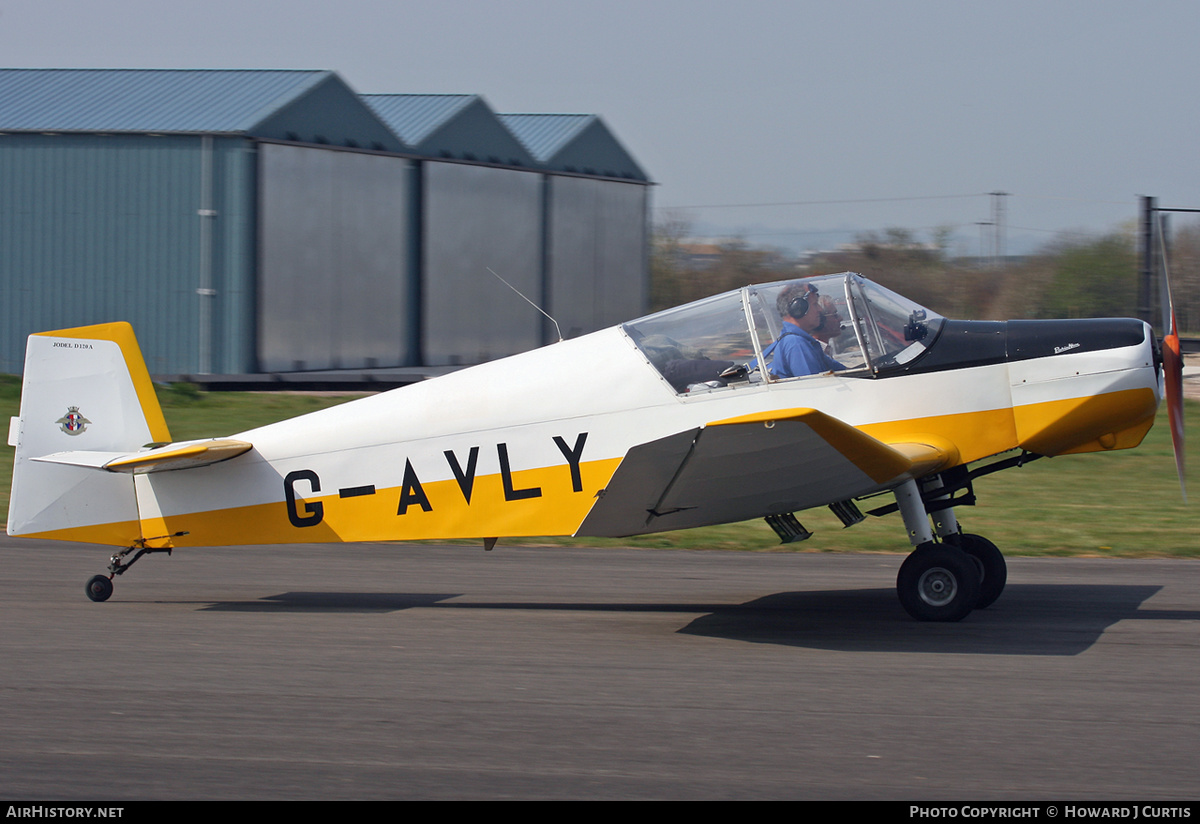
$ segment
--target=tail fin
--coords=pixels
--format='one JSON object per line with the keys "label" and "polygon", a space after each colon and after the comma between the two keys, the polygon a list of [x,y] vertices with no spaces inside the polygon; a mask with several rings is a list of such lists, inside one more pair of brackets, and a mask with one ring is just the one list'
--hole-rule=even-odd
{"label": "tail fin", "polygon": [[132,476],[84,468],[35,460],[64,451],[131,452],[149,443],[169,443],[170,436],[132,328],[128,323],[113,323],[35,334],[28,338],[19,418],[12,419],[8,442],[16,448],[7,530],[9,534],[128,546],[140,536],[136,497]]}

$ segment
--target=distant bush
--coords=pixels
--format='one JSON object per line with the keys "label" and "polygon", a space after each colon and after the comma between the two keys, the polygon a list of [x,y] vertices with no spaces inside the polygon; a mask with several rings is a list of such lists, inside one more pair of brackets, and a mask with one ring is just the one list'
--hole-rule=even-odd
{"label": "distant bush", "polygon": [[0,375],[0,399],[5,400],[16,400],[20,397],[21,381],[21,377],[12,375]]}
{"label": "distant bush", "polygon": [[195,384],[188,382],[178,382],[174,383],[159,385],[157,389],[157,393],[161,404],[171,406],[190,406],[202,403],[205,398],[205,393]]}

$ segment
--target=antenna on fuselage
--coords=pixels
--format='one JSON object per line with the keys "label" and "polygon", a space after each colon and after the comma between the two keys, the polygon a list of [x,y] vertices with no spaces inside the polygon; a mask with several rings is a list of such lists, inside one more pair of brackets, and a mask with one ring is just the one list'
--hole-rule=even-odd
{"label": "antenna on fuselage", "polygon": [[557,321],[540,307],[514,286],[489,267],[486,267],[488,272],[492,274],[509,288],[521,297],[554,324],[558,338],[558,342],[563,342],[563,338],[561,334],[561,330]]}

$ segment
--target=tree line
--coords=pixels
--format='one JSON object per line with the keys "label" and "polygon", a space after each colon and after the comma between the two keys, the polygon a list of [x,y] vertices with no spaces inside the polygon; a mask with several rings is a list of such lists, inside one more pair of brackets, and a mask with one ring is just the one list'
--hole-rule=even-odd
{"label": "tree line", "polygon": [[[651,303],[655,311],[749,284],[852,270],[948,317],[974,319],[1106,317],[1137,317],[1137,276],[1141,265],[1136,232],[1132,226],[1093,236],[1066,235],[1047,244],[1035,254],[993,264],[986,260],[957,258],[949,254],[949,230],[939,230],[924,242],[908,229],[896,228],[863,234],[844,249],[818,254],[801,263],[779,250],[753,246],[736,237],[702,245],[689,240],[687,222],[670,218],[655,225],[651,253]],[[1173,231],[1168,261],[1173,299],[1182,332],[1200,335],[1200,227],[1199,223]]]}

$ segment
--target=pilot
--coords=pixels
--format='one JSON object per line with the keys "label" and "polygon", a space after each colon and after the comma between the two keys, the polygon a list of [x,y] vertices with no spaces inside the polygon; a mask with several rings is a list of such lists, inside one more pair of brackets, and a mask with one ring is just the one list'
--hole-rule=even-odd
{"label": "pilot", "polygon": [[840,316],[837,304],[834,299],[826,295],[822,295],[817,298],[818,307],[821,315],[821,320],[816,330],[812,332],[813,337],[822,344],[825,352],[831,356],[834,351],[832,341],[843,333],[844,329],[842,323],[844,319]]}
{"label": "pilot", "polygon": [[771,375],[781,378],[795,377],[845,369],[843,365],[826,354],[821,343],[814,336],[830,319],[820,311],[818,291],[811,283],[797,283],[784,288],[777,298],[777,305],[783,322],[780,337],[763,353],[764,357],[773,351],[773,359],[770,366]]}

